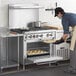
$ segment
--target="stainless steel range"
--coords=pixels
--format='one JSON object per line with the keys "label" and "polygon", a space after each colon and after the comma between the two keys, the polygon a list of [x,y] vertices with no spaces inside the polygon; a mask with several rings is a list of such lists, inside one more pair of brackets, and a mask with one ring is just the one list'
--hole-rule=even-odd
{"label": "stainless steel range", "polygon": [[[43,42],[43,40],[52,39],[56,38],[55,37],[55,31],[50,32],[50,30],[43,30],[41,31],[34,31],[26,32],[24,36],[24,48],[25,57],[31,56],[34,55],[32,56],[36,55],[35,56],[37,55],[50,54],[50,50],[53,50],[51,49],[50,49],[50,45]],[[26,48],[25,46],[26,44],[27,46]]]}
{"label": "stainless steel range", "polygon": [[[50,30],[40,30],[38,31],[33,31],[25,32],[23,38],[23,51],[20,50],[20,63],[24,65],[28,64],[37,63],[37,64],[40,63],[54,62],[60,60],[64,59],[63,58],[59,56],[54,56],[54,50],[53,52],[54,48],[54,47],[55,46],[50,43],[46,43],[42,41],[46,40],[51,39],[49,40],[55,39],[56,33],[53,29],[52,31]],[[19,43],[21,44],[20,47],[22,46],[22,42]]]}

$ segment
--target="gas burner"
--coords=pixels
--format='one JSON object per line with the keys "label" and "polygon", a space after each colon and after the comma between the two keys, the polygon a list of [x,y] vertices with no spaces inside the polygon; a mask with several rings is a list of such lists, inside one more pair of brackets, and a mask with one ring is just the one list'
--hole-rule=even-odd
{"label": "gas burner", "polygon": [[27,31],[31,31],[28,29],[29,30],[25,29],[10,29],[11,32],[15,32],[21,34]]}
{"label": "gas burner", "polygon": [[41,27],[34,27],[32,28],[31,26],[30,31],[36,31],[45,30],[49,30],[49,28]]}
{"label": "gas burner", "polygon": [[33,27],[32,29],[32,27],[28,29],[19,29],[21,28],[17,29],[10,29],[11,32],[15,32],[20,34],[30,31],[35,31],[46,30],[50,30],[48,28],[38,27]]}

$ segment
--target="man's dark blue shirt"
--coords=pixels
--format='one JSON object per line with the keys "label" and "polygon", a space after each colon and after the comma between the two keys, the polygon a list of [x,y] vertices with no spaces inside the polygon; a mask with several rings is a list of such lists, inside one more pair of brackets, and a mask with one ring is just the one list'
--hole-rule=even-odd
{"label": "man's dark blue shirt", "polygon": [[72,13],[65,13],[62,18],[62,23],[64,31],[64,34],[69,34],[69,26],[74,27],[72,26],[76,26],[76,14]]}

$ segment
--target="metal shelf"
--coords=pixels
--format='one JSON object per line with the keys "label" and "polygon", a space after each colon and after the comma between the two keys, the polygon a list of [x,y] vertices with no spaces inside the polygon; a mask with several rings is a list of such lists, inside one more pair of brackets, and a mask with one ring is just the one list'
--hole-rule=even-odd
{"label": "metal shelf", "polygon": [[1,69],[5,68],[14,67],[19,65],[17,62],[13,61],[10,60],[9,62],[8,60],[8,64],[6,60],[2,60],[4,61],[0,61],[2,62],[0,66],[1,66]]}
{"label": "metal shelf", "polygon": [[8,68],[17,67],[17,70],[19,70],[19,36],[17,36],[11,37],[13,36],[9,37],[7,36],[5,37],[0,37],[0,66],[1,72],[2,72],[4,68]]}

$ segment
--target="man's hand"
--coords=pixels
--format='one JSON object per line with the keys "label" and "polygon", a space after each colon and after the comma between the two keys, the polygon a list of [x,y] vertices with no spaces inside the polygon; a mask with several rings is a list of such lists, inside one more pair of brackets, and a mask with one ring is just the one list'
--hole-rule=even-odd
{"label": "man's hand", "polygon": [[71,42],[71,36],[68,38],[67,38],[66,42],[70,44]]}
{"label": "man's hand", "polygon": [[62,38],[60,39],[55,41],[53,44],[60,44],[64,42],[64,39]]}
{"label": "man's hand", "polygon": [[57,41],[52,44],[60,44],[66,41],[69,35],[68,34],[64,34],[59,40],[55,40]]}
{"label": "man's hand", "polygon": [[69,35],[70,34],[64,34],[62,37],[64,41],[66,41]]}

